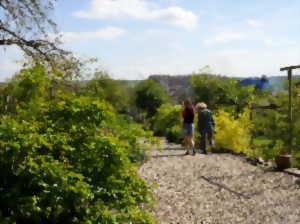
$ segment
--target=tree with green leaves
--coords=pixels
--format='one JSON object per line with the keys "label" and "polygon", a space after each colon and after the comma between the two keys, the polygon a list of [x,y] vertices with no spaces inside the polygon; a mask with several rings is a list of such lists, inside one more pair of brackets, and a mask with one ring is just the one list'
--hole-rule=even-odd
{"label": "tree with green leaves", "polygon": [[194,95],[194,101],[199,102],[204,102],[208,104],[210,108],[217,108],[221,106],[234,106],[236,110],[235,112],[239,113],[242,109],[250,104],[254,99],[254,86],[248,86],[244,87],[239,85],[237,80],[230,78],[224,77],[205,74],[196,74],[191,77],[190,82],[193,89]]}
{"label": "tree with green leaves", "polygon": [[158,84],[153,80],[149,79],[148,79],[139,83],[136,87],[136,92],[135,90],[136,98],[136,105],[141,111],[145,112],[148,118],[152,117],[156,112],[157,110],[161,105],[170,101],[170,99],[168,95],[164,89]]}
{"label": "tree with green leaves", "polygon": [[95,72],[93,79],[89,81],[86,87],[87,90],[89,95],[97,97],[111,103],[117,110],[118,111],[125,111],[128,109],[129,105],[129,96],[128,92],[124,86],[120,81],[112,79],[108,74],[107,72],[101,71],[97,71],[99,72]]}

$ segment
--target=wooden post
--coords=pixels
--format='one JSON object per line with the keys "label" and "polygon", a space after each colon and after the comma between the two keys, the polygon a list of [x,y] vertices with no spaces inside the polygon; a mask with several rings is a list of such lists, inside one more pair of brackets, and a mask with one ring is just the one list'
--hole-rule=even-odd
{"label": "wooden post", "polygon": [[293,152],[292,151],[293,132],[293,125],[292,120],[293,122],[292,105],[292,69],[289,69],[288,71],[288,75],[289,91],[289,106],[288,104],[289,110],[288,109],[289,117],[288,115],[289,122],[289,153]]}
{"label": "wooden post", "polygon": [[288,75],[289,91],[289,100],[288,111],[289,129],[289,153],[292,153],[292,149],[293,135],[293,122],[292,105],[292,70],[300,68],[300,65],[296,66],[292,66],[281,68],[280,67],[280,71],[284,71],[286,70],[288,71]]}

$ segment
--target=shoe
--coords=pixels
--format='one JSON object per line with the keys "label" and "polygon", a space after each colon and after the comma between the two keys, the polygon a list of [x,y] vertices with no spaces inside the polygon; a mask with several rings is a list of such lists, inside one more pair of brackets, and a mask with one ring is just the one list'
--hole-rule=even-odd
{"label": "shoe", "polygon": [[211,147],[210,153],[211,152],[212,153],[216,152],[216,148],[215,147]]}
{"label": "shoe", "polygon": [[194,151],[193,149],[192,155],[195,155],[196,153],[195,149]]}
{"label": "shoe", "polygon": [[185,152],[184,156],[185,155],[189,155],[189,152]]}

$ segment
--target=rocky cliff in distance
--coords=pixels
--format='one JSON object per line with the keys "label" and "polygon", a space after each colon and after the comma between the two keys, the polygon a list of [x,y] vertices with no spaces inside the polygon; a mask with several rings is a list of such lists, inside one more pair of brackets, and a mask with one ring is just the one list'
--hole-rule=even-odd
{"label": "rocky cliff in distance", "polygon": [[[173,98],[176,103],[181,103],[184,99],[189,98],[191,98],[193,93],[189,80],[191,77],[191,75],[152,75],[148,78],[154,80],[164,88],[167,92]],[[270,87],[270,88],[277,89],[283,89],[284,82],[287,81],[287,76],[282,75],[284,76],[270,76],[266,77],[268,80]],[[224,78],[233,78],[239,81],[241,81],[245,79],[259,79],[262,77],[229,77],[221,76]],[[300,83],[300,75],[293,75],[293,79],[296,83]]]}
{"label": "rocky cliff in distance", "polygon": [[152,75],[148,78],[155,81],[166,90],[169,95],[170,95],[174,102],[175,103],[182,103],[185,99],[193,97],[192,96],[193,92],[189,80],[191,76],[189,75],[161,75]]}

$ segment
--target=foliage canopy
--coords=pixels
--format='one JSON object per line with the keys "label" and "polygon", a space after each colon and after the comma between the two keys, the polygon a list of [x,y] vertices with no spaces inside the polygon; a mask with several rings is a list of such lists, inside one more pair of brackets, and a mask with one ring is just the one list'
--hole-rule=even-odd
{"label": "foliage canopy", "polygon": [[147,117],[152,117],[156,112],[157,108],[159,108],[162,104],[166,103],[170,100],[165,90],[161,87],[155,81],[151,79],[147,79],[139,83],[136,87],[136,92],[135,90],[136,97],[135,102],[136,100],[136,106],[147,114]]}
{"label": "foliage canopy", "polygon": [[[115,108],[103,99],[90,96],[80,96],[73,94],[65,94],[57,91],[55,97],[49,98],[41,93],[48,90],[50,80],[46,76],[46,69],[41,65],[37,65],[32,68],[22,70],[12,84],[12,93],[16,99],[15,111],[2,115],[0,127],[0,168],[4,174],[0,178],[0,223],[106,223],[114,224],[121,223],[134,223],[149,224],[154,222],[150,215],[140,209],[140,204],[149,204],[152,200],[150,192],[145,182],[138,177],[135,164],[144,160],[147,147],[143,142],[147,139],[152,139],[152,132],[145,132],[141,127],[125,115],[120,115],[116,112]],[[31,86],[37,88],[30,91]]]}

